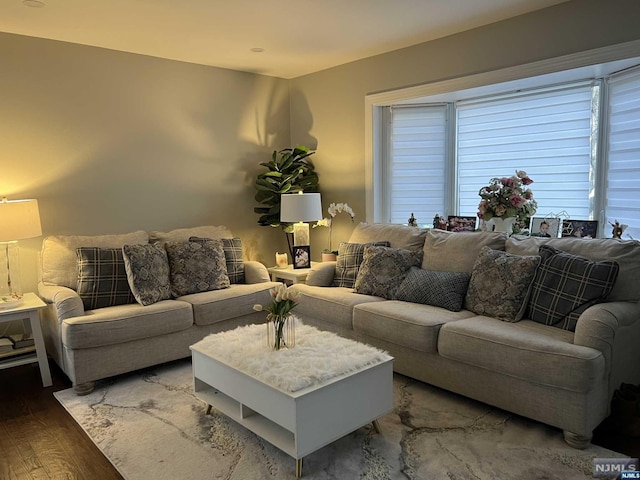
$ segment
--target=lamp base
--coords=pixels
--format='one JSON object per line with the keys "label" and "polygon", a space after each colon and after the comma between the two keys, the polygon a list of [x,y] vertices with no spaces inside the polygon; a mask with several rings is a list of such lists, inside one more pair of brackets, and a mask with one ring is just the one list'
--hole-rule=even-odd
{"label": "lamp base", "polygon": [[0,242],[0,297],[9,298],[18,300],[22,298],[22,293],[20,273],[19,250],[17,240],[10,242]]}
{"label": "lamp base", "polygon": [[294,245],[297,246],[303,246],[310,245],[309,223],[298,222],[293,225]]}

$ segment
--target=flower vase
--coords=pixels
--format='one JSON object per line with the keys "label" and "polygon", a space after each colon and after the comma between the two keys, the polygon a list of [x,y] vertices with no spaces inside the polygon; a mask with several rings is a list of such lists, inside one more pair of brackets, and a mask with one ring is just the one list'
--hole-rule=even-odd
{"label": "flower vase", "polygon": [[510,236],[513,232],[513,228],[516,218],[517,217],[510,217],[504,218],[498,217],[494,217],[490,220],[493,222],[495,232],[503,232]]}
{"label": "flower vase", "polygon": [[270,348],[275,351],[283,349],[292,349],[295,345],[295,317],[289,313],[285,315],[275,315],[267,323],[267,343]]}

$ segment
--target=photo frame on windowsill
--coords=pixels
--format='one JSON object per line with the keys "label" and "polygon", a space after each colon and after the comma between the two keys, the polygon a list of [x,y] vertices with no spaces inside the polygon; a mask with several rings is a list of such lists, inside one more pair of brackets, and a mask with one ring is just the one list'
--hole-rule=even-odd
{"label": "photo frame on windowsill", "polygon": [[293,268],[296,269],[310,268],[311,266],[310,246],[293,246]]}
{"label": "photo frame on windowsill", "polygon": [[473,216],[453,216],[449,215],[447,225],[447,230],[454,232],[472,232],[476,230],[477,217]]}
{"label": "photo frame on windowsill", "polygon": [[552,238],[558,238],[560,231],[560,227],[562,223],[561,218],[557,217],[532,217],[530,225],[530,236]]}
{"label": "photo frame on windowsill", "polygon": [[592,220],[580,220],[564,219],[562,225],[562,237],[592,238],[596,238],[598,230],[598,221]]}

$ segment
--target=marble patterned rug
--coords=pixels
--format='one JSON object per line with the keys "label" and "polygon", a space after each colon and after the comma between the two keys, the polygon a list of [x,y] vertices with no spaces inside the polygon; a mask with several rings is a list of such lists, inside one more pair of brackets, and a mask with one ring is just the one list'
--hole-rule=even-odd
{"label": "marble patterned rug", "polygon": [[[306,457],[303,463],[303,477],[309,480],[350,479],[376,480],[391,479],[440,480],[487,479],[560,480],[592,478],[593,459],[624,456],[593,445],[588,450],[576,451],[563,442],[561,431],[396,374],[394,378],[394,411],[379,420],[383,434],[378,434],[368,425]],[[212,415],[205,415],[206,406],[193,395],[191,364],[188,359],[101,381],[90,395],[79,397],[70,389],[54,393],[56,397],[126,480],[198,480],[205,479],[250,480],[295,478],[295,460],[213,409]]]}

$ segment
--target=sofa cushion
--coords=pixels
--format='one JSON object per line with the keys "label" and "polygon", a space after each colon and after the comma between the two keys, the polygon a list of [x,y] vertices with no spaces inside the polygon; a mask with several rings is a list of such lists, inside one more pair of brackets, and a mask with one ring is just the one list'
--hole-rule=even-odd
{"label": "sofa cushion", "polygon": [[229,238],[233,238],[231,231],[225,226],[201,226],[197,227],[194,227],[175,229],[168,232],[154,231],[149,232],[149,241],[152,243],[159,242],[162,244],[169,242],[180,242],[187,241],[191,237],[195,237],[215,239]]}
{"label": "sofa cushion", "polygon": [[425,270],[416,267],[412,267],[397,291],[395,299],[409,302],[435,306],[455,312],[461,311],[471,275],[464,272],[444,272]]}
{"label": "sofa cushion", "polygon": [[542,245],[539,251],[542,260],[534,279],[528,311],[528,318],[540,323],[557,327],[567,330],[574,331],[580,314],[589,307],[606,299],[614,284],[618,273],[618,263],[614,261],[607,261],[595,262],[588,259],[557,250],[547,245]]}
{"label": "sofa cushion", "polygon": [[503,250],[507,234],[496,232],[451,232],[435,229],[430,229],[427,234],[424,245],[423,269],[430,270],[471,273],[476,259],[482,247],[487,246],[494,250]]}
{"label": "sofa cushion", "polygon": [[[280,284],[276,282],[267,282],[254,284],[235,284],[223,289],[182,296],[178,300],[190,303],[193,307],[194,321],[195,325],[208,325],[254,313],[253,306],[257,304],[266,305],[271,301],[270,290]],[[266,322],[266,312],[263,312],[263,316]]]}
{"label": "sofa cushion", "polygon": [[484,246],[475,262],[465,301],[465,308],[480,315],[484,315],[510,322],[519,321],[523,317],[527,307],[527,300],[540,258],[539,256],[523,256],[511,254]]}
{"label": "sofa cushion", "polygon": [[83,302],[85,310],[90,310],[110,306],[134,303],[135,299],[129,286],[121,247],[110,249],[90,247],[82,247],[77,249],[77,266],[78,272],[77,291]]}
{"label": "sofa cushion", "polygon": [[62,342],[67,349],[83,349],[123,343],[172,333],[189,329],[193,324],[193,315],[191,305],[187,303],[173,300],[164,300],[148,306],[143,306],[136,303],[103,308],[87,312],[84,316],[67,319],[62,322],[61,331]]}
{"label": "sofa cushion", "polygon": [[385,241],[369,243],[364,244],[341,242],[339,246],[339,253],[336,265],[335,273],[333,282],[333,286],[349,288],[353,288],[355,283],[360,266],[363,260],[364,250],[367,246],[389,246],[389,242]]}
{"label": "sofa cushion", "polygon": [[331,288],[301,284],[296,284],[291,287],[300,294],[299,303],[295,310],[295,314],[301,318],[303,322],[307,318],[315,318],[336,326],[339,329],[353,330],[353,309],[355,305],[366,303],[381,302],[386,301],[380,297],[354,293],[352,289],[341,287],[333,287]]}
{"label": "sofa cushion", "polygon": [[394,298],[398,288],[411,268],[420,265],[422,261],[422,251],[378,246],[367,246],[364,251],[363,260],[357,275],[354,287],[357,293],[377,296],[389,299]]}
{"label": "sofa cushion", "polygon": [[619,265],[619,271],[618,278],[608,297],[608,301],[630,301],[635,302],[640,301],[640,291],[637,287],[637,280],[640,276],[640,242],[635,240],[607,239],[594,239],[572,238],[573,237],[547,239],[541,238],[512,236],[507,241],[505,245],[507,252],[523,255],[533,255],[537,254],[541,245],[548,245],[562,251],[596,261],[613,260],[617,261]]}
{"label": "sofa cushion", "polygon": [[399,301],[383,301],[385,302],[365,303],[354,306],[353,314],[353,328],[356,333],[363,334],[422,352],[437,352],[437,339],[441,326],[446,323],[474,316],[474,314],[466,310],[454,312],[435,307]]}
{"label": "sofa cushion", "polygon": [[166,242],[165,247],[169,259],[170,273],[171,293],[173,297],[179,297],[185,295],[229,287],[230,283],[226,271],[226,265],[222,242],[218,240],[208,240],[203,242]]}
{"label": "sofa cushion", "polygon": [[132,233],[117,235],[79,236],[63,235],[46,237],[43,241],[41,259],[42,282],[46,285],[60,285],[76,290],[77,286],[77,258],[76,249],[80,247],[121,248],[126,244],[148,244],[148,234],[143,231],[137,231]]}
{"label": "sofa cushion", "polygon": [[165,299],[171,298],[168,256],[165,250],[160,244],[147,244],[145,245],[124,245],[122,249],[128,282],[136,301],[142,305],[149,305]]}
{"label": "sofa cushion", "polygon": [[554,387],[575,392],[586,392],[600,384],[604,375],[605,363],[602,353],[592,348],[573,344],[573,333],[539,324],[526,319],[516,323],[508,323],[489,317],[477,316],[443,324],[438,337],[438,352],[442,357],[478,367],[541,385]]}
{"label": "sofa cushion", "polygon": [[382,240],[388,241],[390,247],[397,248],[402,248],[412,250],[420,250],[423,248],[425,237],[427,233],[427,229],[392,224],[372,223],[361,222],[356,226],[349,239],[349,243],[370,243]]}
{"label": "sofa cushion", "polygon": [[[221,238],[226,264],[228,277],[231,284],[238,284],[245,283],[245,272],[243,256],[242,243],[240,238]],[[188,241],[203,241],[210,240],[212,239],[197,237],[190,237]]]}

